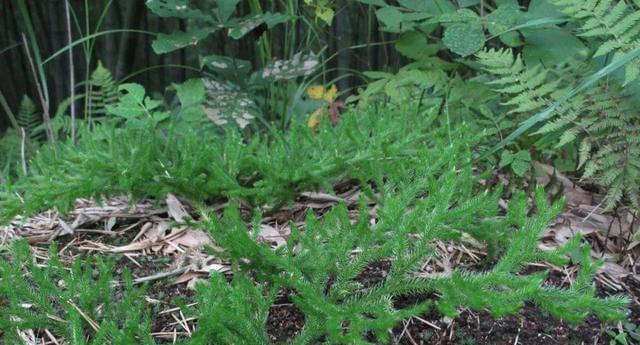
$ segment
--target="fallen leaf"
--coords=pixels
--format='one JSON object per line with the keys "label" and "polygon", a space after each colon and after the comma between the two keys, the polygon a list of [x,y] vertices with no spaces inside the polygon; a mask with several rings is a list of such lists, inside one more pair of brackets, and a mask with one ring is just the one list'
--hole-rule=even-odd
{"label": "fallen leaf", "polygon": [[286,245],[286,240],[284,236],[289,234],[281,234],[275,227],[265,224],[261,224],[259,232],[258,240],[262,241],[262,242],[271,244],[275,243],[275,248],[278,248],[282,246]]}
{"label": "fallen leaf", "polygon": [[189,215],[180,201],[172,194],[168,193],[166,198],[166,202],[168,207],[168,213],[174,220],[179,222],[189,218]]}

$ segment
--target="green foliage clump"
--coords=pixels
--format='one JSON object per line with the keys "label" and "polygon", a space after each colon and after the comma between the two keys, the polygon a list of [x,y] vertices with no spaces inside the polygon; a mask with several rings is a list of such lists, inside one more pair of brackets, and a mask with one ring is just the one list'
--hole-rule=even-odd
{"label": "green foliage clump", "polygon": [[54,246],[51,250],[49,259],[44,266],[37,263],[25,241],[20,241],[13,244],[8,258],[3,256],[0,262],[0,333],[6,343],[17,344],[23,341],[19,336],[18,330],[35,329],[46,329],[76,345],[121,344],[155,344],[150,334],[150,322],[145,311],[142,289],[134,288],[130,275],[125,272],[122,286],[113,287],[113,264],[99,259],[85,258],[75,261],[70,271],[61,261]]}
{"label": "green foliage clump", "polygon": [[[304,315],[305,326],[290,344],[360,344],[389,342],[388,330],[407,318],[435,310],[452,318],[461,307],[490,310],[496,316],[517,312],[529,300],[559,318],[578,323],[592,313],[604,320],[624,319],[625,298],[596,298],[592,277],[599,265],[590,261],[589,250],[578,237],[559,250],[541,251],[536,244],[551,219],[560,211],[561,205],[548,205],[542,192],[537,193],[533,215],[528,215],[528,201],[523,192],[517,195],[502,218],[498,206],[500,192],[477,191],[472,159],[478,138],[465,127],[435,126],[431,115],[410,105],[347,113],[335,128],[324,122],[316,132],[302,125],[286,131],[244,138],[239,131],[230,129],[223,137],[194,131],[179,131],[158,121],[157,102],[145,96],[143,88],[128,83],[120,88],[127,92],[109,111],[127,118],[121,128],[101,124],[92,136],[82,137],[77,145],[65,143],[43,148],[34,158],[30,175],[17,181],[0,201],[5,220],[20,212],[32,212],[51,207],[66,208],[78,197],[130,194],[135,197],[163,198],[168,191],[199,202],[226,196],[232,203],[220,220],[216,214],[204,213],[200,225],[209,231],[222,252],[215,254],[231,261],[234,277],[230,284],[219,274],[197,287],[198,306],[189,311],[201,320],[188,344],[270,344],[266,324],[270,309],[280,292],[287,291],[294,306]],[[75,344],[105,342],[154,344],[149,338],[146,307],[140,303],[140,290],[132,288],[128,277],[121,299],[112,299],[110,265],[77,262],[70,273],[63,270],[53,250],[51,262],[46,268],[37,267],[25,248],[18,247],[12,259],[0,263],[0,307],[3,315],[15,316],[1,320],[4,333],[17,329],[48,327]],[[300,191],[331,188],[336,181],[355,180],[363,192],[357,212],[339,204],[320,219],[310,213],[303,227],[293,227],[286,244],[275,251],[256,240],[262,208],[268,204],[268,210],[293,200]],[[485,245],[495,265],[482,272],[458,269],[436,273],[419,272],[426,259],[439,256],[435,241],[462,241],[468,238]],[[582,268],[573,287],[564,289],[544,285],[545,272],[528,275],[520,273],[528,262],[549,262],[560,266],[570,259]],[[238,200],[248,201],[256,211],[254,229],[249,229],[236,204]],[[388,274],[377,279],[362,273],[381,262],[388,262]],[[406,304],[401,300],[428,294],[437,297]],[[90,326],[79,309],[100,326]],[[68,324],[46,317],[56,314]],[[101,273],[94,277],[92,265]]]}
{"label": "green foliage clump", "polygon": [[[211,340],[205,344],[270,343],[263,327],[276,291],[290,291],[290,300],[304,315],[305,327],[288,344],[380,344],[389,342],[388,330],[406,318],[420,315],[434,308],[453,318],[459,308],[488,309],[495,316],[518,312],[526,300],[533,302],[556,317],[572,322],[580,322],[592,312],[604,320],[625,319],[626,299],[621,297],[597,298],[591,278],[599,265],[589,261],[590,248],[576,238],[565,247],[552,251],[539,250],[536,243],[549,222],[561,209],[560,205],[548,206],[542,191],[536,195],[536,215],[527,217],[527,198],[521,193],[509,206],[509,214],[503,219],[497,218],[497,194],[483,194],[473,197],[469,188],[470,168],[454,171],[444,162],[436,161],[435,169],[426,164],[415,173],[403,169],[391,170],[379,204],[377,222],[372,225],[366,203],[362,202],[358,218],[353,220],[345,206],[335,208],[319,220],[310,214],[303,229],[294,228],[285,246],[275,251],[257,242],[235,207],[228,208],[222,221],[213,214],[207,224],[216,242],[225,250],[220,254],[232,261],[235,277],[232,283],[225,283],[221,276],[214,276],[208,285],[200,285],[200,314],[207,322],[200,322],[195,337]],[[435,240],[460,240],[466,234],[487,243],[493,241],[505,250],[497,255],[498,264],[484,273],[458,269],[434,274],[418,273],[419,268],[426,259],[438,255],[433,244]],[[530,262],[550,262],[563,265],[568,253],[581,268],[576,283],[568,290],[545,285],[546,272],[524,275],[519,272]],[[391,268],[386,276],[368,281],[361,276],[362,272],[383,260],[389,260]],[[420,299],[406,307],[399,302],[404,296],[436,294],[440,298]],[[251,283],[249,277],[257,278],[257,285]],[[440,176],[431,174],[439,170]]]}
{"label": "green foliage clump", "polygon": [[[319,42],[320,34],[316,32],[318,24],[308,17],[307,7],[315,7],[315,16],[329,23],[333,14],[327,1],[283,4],[262,4],[258,1],[223,0],[206,3],[195,3],[183,0],[151,0],[146,2],[146,7],[155,15],[165,18],[189,19],[186,31],[178,30],[171,33],[159,33],[151,46],[158,55],[197,45],[200,53],[198,58],[206,91],[203,95],[203,107],[189,113],[190,122],[196,124],[211,120],[218,126],[238,125],[243,128],[260,120],[264,124],[271,120],[281,121],[281,127],[285,128],[298,109],[295,103],[305,103],[301,100],[307,82],[297,83],[316,73],[321,67],[321,54],[317,52],[325,49],[325,42]],[[234,48],[222,50],[206,41],[213,35],[225,39],[227,46]],[[237,53],[251,46],[252,50],[249,54]],[[236,56],[227,56],[229,51],[236,51]],[[277,39],[270,39],[272,33]]]}
{"label": "green foliage clump", "polygon": [[[163,198],[168,191],[198,201],[203,201],[221,197],[242,197],[258,206],[268,202],[272,205],[292,200],[298,191],[327,187],[340,178],[369,178],[370,163],[380,160],[395,162],[411,156],[416,146],[428,144],[430,122],[423,112],[418,113],[411,107],[377,113],[373,107],[364,112],[347,114],[335,129],[324,126],[316,133],[301,124],[285,132],[274,131],[270,137],[254,136],[245,140],[237,130],[229,130],[223,138],[215,134],[173,130],[171,125],[158,127],[159,113],[152,111],[142,102],[137,88],[129,88],[136,91],[111,110],[118,111],[127,109],[140,115],[127,121],[123,128],[100,126],[76,145],[65,143],[41,149],[31,162],[31,174],[17,182],[12,189],[13,193],[0,196],[0,208],[4,221],[19,213],[30,213],[56,207],[63,211],[78,197],[101,196],[125,194],[135,197]],[[396,121],[401,115],[406,121]]]}

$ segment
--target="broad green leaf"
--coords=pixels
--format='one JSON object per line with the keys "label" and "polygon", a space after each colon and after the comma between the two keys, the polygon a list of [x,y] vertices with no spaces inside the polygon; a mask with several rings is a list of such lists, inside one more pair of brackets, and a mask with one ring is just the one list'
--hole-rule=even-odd
{"label": "broad green leaf", "polygon": [[370,97],[376,94],[377,94],[383,90],[388,82],[388,78],[383,78],[385,79],[380,79],[373,82],[367,84],[367,87],[361,95],[361,98],[365,98]]}
{"label": "broad green leaf", "polygon": [[477,24],[467,23],[460,23],[451,25],[445,28],[443,43],[453,52],[464,57],[473,54],[483,48],[485,41],[485,37],[481,27]]}
{"label": "broad green leaf", "polygon": [[237,5],[241,0],[217,0],[218,8],[216,11],[218,18],[221,23],[226,23],[231,17],[236,9]]}
{"label": "broad green leaf", "polygon": [[173,84],[173,86],[176,90],[178,98],[181,104],[182,108],[186,108],[191,106],[200,104],[204,100],[205,94],[205,90],[203,81],[199,78],[195,79],[190,79],[181,84]]}
{"label": "broad green leaf", "polygon": [[499,165],[500,168],[504,168],[504,167],[509,165],[513,162],[514,158],[513,154],[509,151],[508,150],[504,150],[501,155],[501,157]]}
{"label": "broad green leaf", "polygon": [[146,5],[153,13],[161,17],[169,17],[185,19],[193,19],[210,20],[210,17],[205,15],[201,10],[189,8],[187,0],[147,0]]}
{"label": "broad green leaf", "polygon": [[198,44],[200,40],[205,38],[215,30],[208,28],[202,28],[185,32],[181,31],[177,31],[171,34],[159,34],[157,38],[152,43],[152,48],[156,54],[162,54],[170,52],[190,46],[194,46]]}
{"label": "broad green leaf", "polygon": [[507,31],[511,28],[514,27],[522,22],[526,19],[524,13],[519,10],[519,6],[515,4],[508,4],[499,7],[499,8],[486,16],[487,24],[487,28],[490,33],[495,36],[498,36],[503,43],[513,47],[522,45],[522,43],[517,32],[513,31]]}
{"label": "broad green leaf", "polygon": [[263,14],[262,13],[261,18],[268,28],[272,28],[277,25],[295,19],[294,17],[281,13],[277,13],[267,12]]}
{"label": "broad green leaf", "polygon": [[428,22],[435,23],[457,23],[455,22],[463,23],[478,22],[480,18],[474,11],[467,9],[461,9],[455,12],[451,12],[442,14],[435,17]]}
{"label": "broad green leaf", "polygon": [[206,96],[204,104],[204,111],[207,117],[216,125],[222,126],[234,123],[243,129],[252,122],[259,114],[258,108],[253,98],[246,92],[242,91],[240,87],[230,82],[223,82],[210,79],[204,80],[204,85],[206,92]]}
{"label": "broad green leaf", "polygon": [[499,6],[515,4],[518,5],[518,0],[495,0],[495,3]]}
{"label": "broad green leaf", "polygon": [[523,53],[524,60],[527,65],[532,66],[541,63],[547,66],[554,66],[560,63],[566,62],[572,59],[582,59],[586,58],[589,52],[587,47],[582,42],[582,41],[564,29],[558,28],[539,28],[537,29],[525,29],[521,31],[525,39],[526,44]]}
{"label": "broad green leaf", "polygon": [[429,1],[419,0],[398,0],[398,3],[402,6],[408,9],[419,12],[427,12],[430,10]]}
{"label": "broad green leaf", "polygon": [[108,113],[129,119],[137,118],[145,114],[147,110],[144,104],[145,90],[143,86],[135,83],[130,83],[128,84],[123,84],[118,87],[118,90],[126,92],[120,96],[118,103],[114,106],[109,105],[106,107]]}
{"label": "broad green leaf", "polygon": [[511,164],[511,168],[513,172],[517,175],[521,177],[524,176],[527,171],[529,171],[530,166],[531,166],[529,162],[520,160],[514,160]]}
{"label": "broad green leaf", "polygon": [[481,0],[457,0],[458,5],[461,7],[469,7],[477,5],[481,3]]}
{"label": "broad green leaf", "polygon": [[427,8],[426,12],[434,15],[438,15],[447,13],[454,12],[456,9],[451,0],[425,0],[424,3]]}
{"label": "broad green leaf", "polygon": [[278,24],[286,22],[292,20],[292,17],[281,13],[274,13],[268,12],[263,14],[247,18],[243,20],[237,24],[229,28],[228,32],[229,36],[235,39],[239,39],[243,37],[250,32],[262,24],[266,24],[268,28],[271,28]]}
{"label": "broad green leaf", "polygon": [[547,0],[531,0],[531,1],[527,10],[527,14],[530,19],[546,17],[563,17],[565,13],[562,13],[561,7],[556,6]]}
{"label": "broad green leaf", "polygon": [[315,13],[316,17],[317,17],[324,21],[327,25],[331,25],[334,17],[335,16],[335,12],[332,8],[328,7],[317,7]]}
{"label": "broad green leaf", "polygon": [[123,84],[118,87],[118,91],[126,91],[126,95],[121,98],[123,99],[129,99],[139,103],[143,101],[145,94],[145,90],[143,86],[139,84],[135,83],[126,83],[128,84]]}
{"label": "broad green leaf", "polygon": [[383,0],[355,0],[361,3],[369,5],[382,6],[388,6],[388,4]]}
{"label": "broad green leaf", "polygon": [[433,56],[438,50],[438,46],[427,44],[426,37],[422,34],[415,31],[410,31],[402,34],[395,45],[397,51],[401,54],[412,59],[417,60],[424,57]]}
{"label": "broad green leaf", "polygon": [[[423,20],[429,18],[433,17],[432,15],[427,13],[421,12],[415,12],[411,13],[403,13],[403,20],[405,23],[408,22],[414,22]],[[407,28],[402,28],[405,29]]]}
{"label": "broad green leaf", "polygon": [[362,73],[367,77],[373,79],[378,79],[389,78],[393,77],[393,74],[385,72],[375,71],[366,71]]}
{"label": "broad green leaf", "polygon": [[241,79],[246,77],[250,72],[252,67],[250,62],[246,60],[238,59],[225,56],[215,55],[208,55],[200,58],[200,68],[205,67],[219,75],[223,76],[226,79]]}
{"label": "broad green leaf", "polygon": [[530,151],[522,150],[520,151],[519,151],[514,155],[514,159],[524,161],[529,161],[531,160],[531,156],[529,152]]}
{"label": "broad green leaf", "polygon": [[403,20],[403,14],[398,9],[391,7],[384,7],[376,10],[376,15],[379,21],[384,25],[387,30],[396,32],[400,30],[400,26]]}
{"label": "broad green leaf", "polygon": [[399,79],[392,79],[386,84],[384,88],[386,95],[390,98],[392,102],[399,104],[407,102],[410,96],[410,91],[407,87],[403,87],[403,81]]}
{"label": "broad green leaf", "polygon": [[253,73],[250,81],[257,83],[264,82],[285,80],[292,79],[303,76],[307,76],[313,73],[320,65],[317,54],[312,53],[303,55],[300,51],[288,60],[276,60],[271,62],[261,69]]}

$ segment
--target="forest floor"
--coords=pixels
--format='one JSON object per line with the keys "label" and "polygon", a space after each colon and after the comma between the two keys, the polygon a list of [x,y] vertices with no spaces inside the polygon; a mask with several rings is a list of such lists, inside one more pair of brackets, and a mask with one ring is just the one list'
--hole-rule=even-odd
{"label": "forest floor", "polygon": [[[206,232],[186,226],[175,226],[177,221],[189,216],[197,220],[197,211],[186,202],[170,194],[161,202],[146,200],[131,203],[124,197],[114,197],[99,203],[88,199],[77,200],[74,210],[64,215],[52,211],[44,212],[27,219],[18,219],[9,226],[0,227],[0,244],[17,237],[28,239],[35,259],[46,265],[49,243],[56,241],[62,263],[69,264],[90,255],[109,256],[116,260],[114,276],[118,277],[128,267],[136,284],[148,283],[146,300],[153,306],[153,337],[160,343],[171,343],[191,335],[198,322],[185,309],[195,304],[194,284],[214,271],[230,275],[229,265],[202,249],[213,244]],[[485,311],[461,310],[456,319],[448,319],[435,312],[406,320],[392,330],[393,344],[610,344],[612,337],[622,332],[633,333],[632,327],[640,324],[640,276],[636,273],[639,243],[634,237],[635,214],[627,208],[605,213],[600,207],[602,196],[574,183],[569,177],[554,172],[551,167],[540,164],[541,170],[549,174],[537,177],[538,184],[547,185],[550,193],[563,196],[568,204],[564,213],[551,224],[539,243],[541,247],[553,248],[562,244],[580,231],[593,246],[592,258],[605,258],[605,262],[596,277],[597,291],[600,296],[624,294],[631,298],[629,319],[624,323],[604,325],[592,315],[582,326],[574,326],[553,318],[533,304],[527,304],[519,315],[495,318]],[[338,203],[346,203],[355,216],[360,189],[347,181],[334,186],[334,191],[302,193],[293,204],[263,219],[260,228],[259,240],[275,248],[286,241],[291,224],[302,224],[309,209],[321,215]],[[423,264],[424,271],[446,273],[455,268],[477,271],[487,268],[484,248],[472,240],[459,243],[437,242],[440,256]],[[269,314],[267,328],[274,343],[284,342],[298,334],[305,324],[304,315],[290,301],[288,291],[281,291]],[[571,285],[577,269],[570,266],[560,267],[547,264],[527,266],[523,274],[546,269],[551,273],[545,283],[561,287]],[[393,263],[389,261],[379,261],[364,270],[357,279],[365,286],[384,280]],[[31,330],[29,335],[39,344],[55,344],[59,341],[46,330]],[[393,303],[402,306],[430,299],[437,301],[438,295],[419,295],[396,299]],[[506,176],[497,173],[486,184],[510,184]],[[209,205],[213,211],[222,211],[226,205],[225,199]],[[625,338],[632,344],[634,333]]]}

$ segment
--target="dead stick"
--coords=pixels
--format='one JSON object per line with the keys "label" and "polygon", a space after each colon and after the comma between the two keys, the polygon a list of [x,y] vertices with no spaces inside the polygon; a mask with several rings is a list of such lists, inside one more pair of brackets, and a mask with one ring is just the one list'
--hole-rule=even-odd
{"label": "dead stick", "polygon": [[186,272],[189,268],[189,266],[184,266],[186,267],[179,268],[171,271],[165,272],[161,272],[154,275],[138,278],[134,280],[133,281],[134,284],[138,284],[150,281],[152,281],[160,279],[179,274]]}
{"label": "dead stick", "polygon": [[28,171],[27,172],[26,153],[26,132],[24,128],[20,126],[21,140],[21,157],[22,169],[25,176],[27,175]]}

